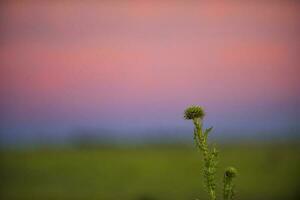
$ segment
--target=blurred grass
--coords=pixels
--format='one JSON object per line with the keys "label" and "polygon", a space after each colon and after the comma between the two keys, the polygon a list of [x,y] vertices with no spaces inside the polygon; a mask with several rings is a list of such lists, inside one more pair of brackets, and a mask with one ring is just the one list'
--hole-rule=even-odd
{"label": "blurred grass", "polygon": [[[202,179],[200,172],[201,158],[199,153],[192,147],[183,146],[161,145],[135,148],[131,147],[115,148],[83,149],[52,149],[1,151],[0,180],[0,199],[7,200],[37,200],[44,199],[51,200],[70,199],[133,200],[194,200],[197,196],[201,199],[208,199],[203,188]],[[235,166],[239,171],[239,175],[236,181],[238,193],[236,198],[245,200],[256,199],[300,199],[300,149],[299,144],[236,144],[220,146],[220,161],[218,179],[218,195],[221,200],[221,180],[223,169],[230,165]]]}

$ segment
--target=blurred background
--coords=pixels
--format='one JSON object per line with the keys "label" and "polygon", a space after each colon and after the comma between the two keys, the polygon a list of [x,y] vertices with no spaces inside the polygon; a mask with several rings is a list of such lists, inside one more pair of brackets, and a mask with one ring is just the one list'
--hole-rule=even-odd
{"label": "blurred background", "polygon": [[300,108],[299,76],[300,72],[300,1],[168,1],[29,1],[0,1],[0,198],[6,200],[64,199],[147,200],[207,199],[201,174],[202,156],[193,146],[193,127],[191,122],[183,119],[183,110],[190,105],[202,105],[206,112],[204,127],[214,126],[210,141],[217,144],[220,154],[218,177],[218,196],[221,197],[222,174],[226,166],[233,165],[240,171],[236,181],[237,199],[296,199],[300,199]]}

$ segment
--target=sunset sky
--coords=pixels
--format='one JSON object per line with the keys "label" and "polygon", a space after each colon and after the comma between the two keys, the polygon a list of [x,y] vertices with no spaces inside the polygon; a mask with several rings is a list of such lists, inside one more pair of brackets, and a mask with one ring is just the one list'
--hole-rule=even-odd
{"label": "sunset sky", "polygon": [[77,129],[112,130],[121,134],[131,132],[134,137],[136,133],[147,134],[160,130],[191,130],[191,124],[182,118],[185,107],[192,104],[202,105],[207,113],[206,124],[214,126],[217,134],[229,131],[238,131],[240,135],[256,132],[293,131],[300,129],[299,113],[300,99],[300,1],[230,1],[164,1],[8,1],[0,3],[0,102],[1,114],[0,135],[3,140],[15,141],[25,138],[38,137],[42,134],[58,137],[63,136]]}

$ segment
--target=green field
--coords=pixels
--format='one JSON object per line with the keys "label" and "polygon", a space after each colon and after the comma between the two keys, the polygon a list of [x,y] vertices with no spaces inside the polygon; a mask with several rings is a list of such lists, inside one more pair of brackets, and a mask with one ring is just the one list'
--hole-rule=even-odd
{"label": "green field", "polygon": [[[201,158],[199,153],[193,147],[165,145],[160,146],[136,147],[122,147],[90,149],[73,149],[69,148],[59,149],[19,150],[1,151],[0,177],[1,181],[0,200],[47,200],[82,199],[91,200],[95,199],[108,200],[181,200],[208,199],[203,188],[202,178],[200,174]],[[221,200],[221,179],[223,168],[231,164],[239,170],[239,175],[236,181],[238,191],[236,199],[248,200],[269,199],[300,199],[300,146],[296,144],[238,144],[234,145],[226,145],[219,147],[221,151],[218,179],[220,180],[218,184],[219,188],[218,195]]]}

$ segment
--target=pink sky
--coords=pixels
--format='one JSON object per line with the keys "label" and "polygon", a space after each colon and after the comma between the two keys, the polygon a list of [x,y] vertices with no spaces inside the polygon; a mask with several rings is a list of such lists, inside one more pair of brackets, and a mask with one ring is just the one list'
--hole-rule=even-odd
{"label": "pink sky", "polygon": [[293,126],[298,123],[296,117],[299,105],[300,39],[300,3],[293,1],[257,1],[253,2],[241,1],[191,1],[184,3],[180,1],[98,1],[45,1],[38,3],[34,1],[8,1],[1,3],[0,12],[1,35],[0,40],[1,92],[2,118],[7,130],[25,124],[31,128],[38,124],[58,127],[64,125],[73,128],[77,126],[109,126],[118,120],[120,127],[142,127],[187,126],[182,119],[182,111],[188,104],[200,104],[206,108],[211,123],[221,123],[220,128],[238,126],[242,127],[259,115],[256,123],[258,127],[278,125],[282,123],[282,127]]}

